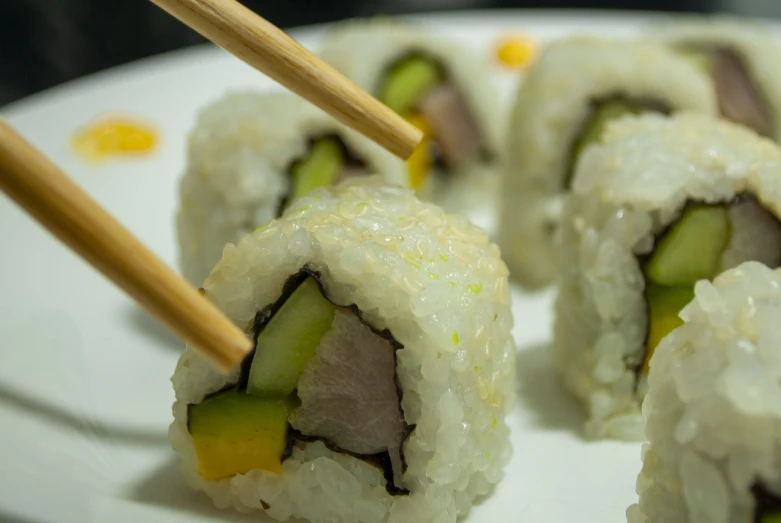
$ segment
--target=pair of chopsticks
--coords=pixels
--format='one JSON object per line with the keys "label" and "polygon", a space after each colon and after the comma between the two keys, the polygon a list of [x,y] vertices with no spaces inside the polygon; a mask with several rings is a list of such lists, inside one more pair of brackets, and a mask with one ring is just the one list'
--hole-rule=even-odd
{"label": "pair of chopsticks", "polygon": [[[207,358],[221,371],[229,372],[250,352],[253,344],[240,329],[148,249],[55,165],[0,117],[0,188],[54,235],[121,288],[149,312]],[[408,158],[420,142],[422,133],[391,110],[342,76],[275,26],[233,0],[151,0],[156,4],[210,40],[322,109],[338,120],[376,142],[403,159]]]}

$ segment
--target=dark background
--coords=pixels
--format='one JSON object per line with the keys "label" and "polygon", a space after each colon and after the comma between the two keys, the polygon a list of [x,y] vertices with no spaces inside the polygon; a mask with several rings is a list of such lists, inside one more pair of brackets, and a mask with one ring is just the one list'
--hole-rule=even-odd
{"label": "dark background", "polygon": [[[0,0],[0,106],[37,91],[92,72],[146,56],[203,42],[202,38],[147,0]],[[780,0],[243,0],[244,4],[279,26],[285,27],[338,20],[347,17],[427,11],[498,8],[587,8],[709,12],[719,10],[743,10],[750,3],[749,14],[762,15],[763,6],[781,5]]]}

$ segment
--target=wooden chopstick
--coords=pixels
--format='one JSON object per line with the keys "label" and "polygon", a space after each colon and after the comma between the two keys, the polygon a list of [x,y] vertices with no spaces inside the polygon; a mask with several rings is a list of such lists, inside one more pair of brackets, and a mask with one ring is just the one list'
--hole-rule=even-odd
{"label": "wooden chopstick", "polygon": [[62,171],[14,130],[6,121],[0,118],[0,188],[54,235],[120,287],[159,320],[212,361],[215,366],[225,373],[234,368],[253,347],[246,335],[194,288],[183,280],[81,189]]}
{"label": "wooden chopstick", "polygon": [[234,0],[150,0],[211,41],[322,109],[338,120],[376,142],[391,152],[406,160],[422,140],[421,132],[386,106],[368,94],[287,35],[283,31]]}

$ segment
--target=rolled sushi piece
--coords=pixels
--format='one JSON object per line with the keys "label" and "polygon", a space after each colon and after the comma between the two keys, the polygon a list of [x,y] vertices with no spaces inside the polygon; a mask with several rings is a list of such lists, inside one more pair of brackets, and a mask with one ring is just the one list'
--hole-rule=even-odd
{"label": "rolled sushi piece", "polygon": [[489,243],[483,231],[463,218],[416,199],[412,190],[383,185],[381,177],[371,177],[317,190],[288,207],[282,217],[225,248],[223,256],[203,285],[205,295],[258,342],[242,366],[226,378],[189,347],[181,356],[172,379],[176,398],[169,435],[190,485],[208,494],[218,507],[265,512],[274,519],[302,518],[315,522],[452,522],[467,512],[476,497],[488,494],[501,477],[512,452],[505,417],[514,401],[514,349],[507,270],[495,244]]}
{"label": "rolled sushi piece", "polygon": [[687,61],[663,46],[644,42],[577,36],[552,42],[540,55],[519,89],[511,118],[508,146],[508,161],[502,176],[499,230],[499,243],[513,278],[530,289],[539,289],[551,283],[557,275],[555,242],[563,200],[571,189],[574,170],[580,155],[589,144],[599,141],[605,123],[628,115],[647,112],[668,114],[684,110],[716,115],[716,101],[708,77],[692,67]]}
{"label": "rolled sushi piece", "polygon": [[781,142],[781,70],[777,67],[781,57],[781,47],[769,31],[758,24],[722,15],[712,16],[683,16],[651,27],[647,36],[667,45],[691,61],[693,65],[711,77],[716,94],[720,113],[725,118],[753,129],[759,134]]}
{"label": "rolled sushi piece", "polygon": [[498,180],[502,135],[504,128],[498,95],[491,80],[491,72],[486,63],[458,42],[433,33],[431,29],[385,17],[355,19],[340,23],[327,35],[320,56],[328,63],[423,131],[425,143],[407,162],[412,187],[417,189],[421,198],[434,202],[453,212],[493,209]]}
{"label": "rolled sushi piece", "polygon": [[678,312],[693,299],[694,284],[747,261],[757,261],[774,268],[781,265],[781,151],[776,144],[739,125],[697,114],[683,113],[673,117],[651,114],[626,118],[609,124],[601,144],[587,148],[579,164],[572,192],[564,207],[560,248],[560,287],[555,306],[553,353],[556,366],[568,387],[583,401],[589,416],[584,432],[591,438],[643,439],[641,406],[648,388],[647,371],[658,343],[681,322]]}
{"label": "rolled sushi piece", "polygon": [[388,183],[404,186],[408,185],[404,163],[377,145],[338,122],[316,107],[289,93],[259,93],[242,91],[229,94],[202,109],[189,136],[186,170],[180,182],[180,199],[176,222],[181,270],[187,279],[199,286],[220,258],[225,245],[238,240],[258,227],[279,216],[293,201],[320,186],[334,184],[344,179],[373,173],[382,175]]}
{"label": "rolled sushi piece", "polygon": [[747,262],[721,274],[713,282],[701,281],[695,285],[695,299],[680,312],[684,323],[662,341],[651,364],[648,394],[643,406],[648,444],[644,445],[642,470],[637,481],[638,502],[626,512],[630,523],[775,523],[781,520],[781,349],[777,327],[781,321],[781,270],[774,270],[755,262]]}

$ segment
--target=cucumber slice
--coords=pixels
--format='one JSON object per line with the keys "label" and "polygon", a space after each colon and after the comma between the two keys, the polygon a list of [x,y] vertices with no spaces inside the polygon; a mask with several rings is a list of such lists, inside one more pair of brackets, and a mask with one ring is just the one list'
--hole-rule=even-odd
{"label": "cucumber slice", "polygon": [[199,473],[204,480],[213,481],[258,469],[281,473],[281,459],[286,447],[288,428],[288,405],[284,399],[266,399],[233,391],[215,396],[189,408],[189,427],[199,464]]}
{"label": "cucumber slice", "polygon": [[645,267],[646,277],[655,284],[670,286],[691,286],[700,279],[712,279],[717,273],[721,256],[729,241],[730,226],[727,208],[720,205],[693,205],[686,208],[682,216],[662,238]]}
{"label": "cucumber slice", "polygon": [[337,307],[325,299],[314,279],[309,277],[291,294],[258,335],[256,349],[250,369],[247,386],[247,392],[261,397],[286,397],[296,389],[299,378],[306,365],[312,357],[324,334],[330,330]]}
{"label": "cucumber slice", "polygon": [[324,138],[315,142],[311,148],[306,158],[296,163],[291,170],[292,182],[291,195],[289,199],[291,203],[320,187],[332,185],[339,177],[343,169],[345,161],[343,151],[336,139]]}
{"label": "cucumber slice", "polygon": [[427,57],[415,55],[408,58],[393,66],[387,74],[380,90],[379,99],[391,109],[397,113],[402,114],[406,113],[414,108],[425,93],[435,87],[444,80],[442,73],[435,60]]}
{"label": "cucumber slice", "polygon": [[610,101],[599,104],[595,109],[585,125],[584,129],[577,139],[572,149],[572,166],[576,165],[581,154],[586,147],[591,144],[600,141],[602,135],[608,123],[626,115],[638,114],[644,111],[643,107],[624,101]]}
{"label": "cucumber slice", "polygon": [[642,366],[641,373],[646,374],[649,369],[649,363],[656,347],[663,338],[673,330],[684,323],[679,316],[680,311],[695,297],[693,287],[667,287],[649,284],[646,289],[646,298],[648,305],[648,332],[645,357]]}

